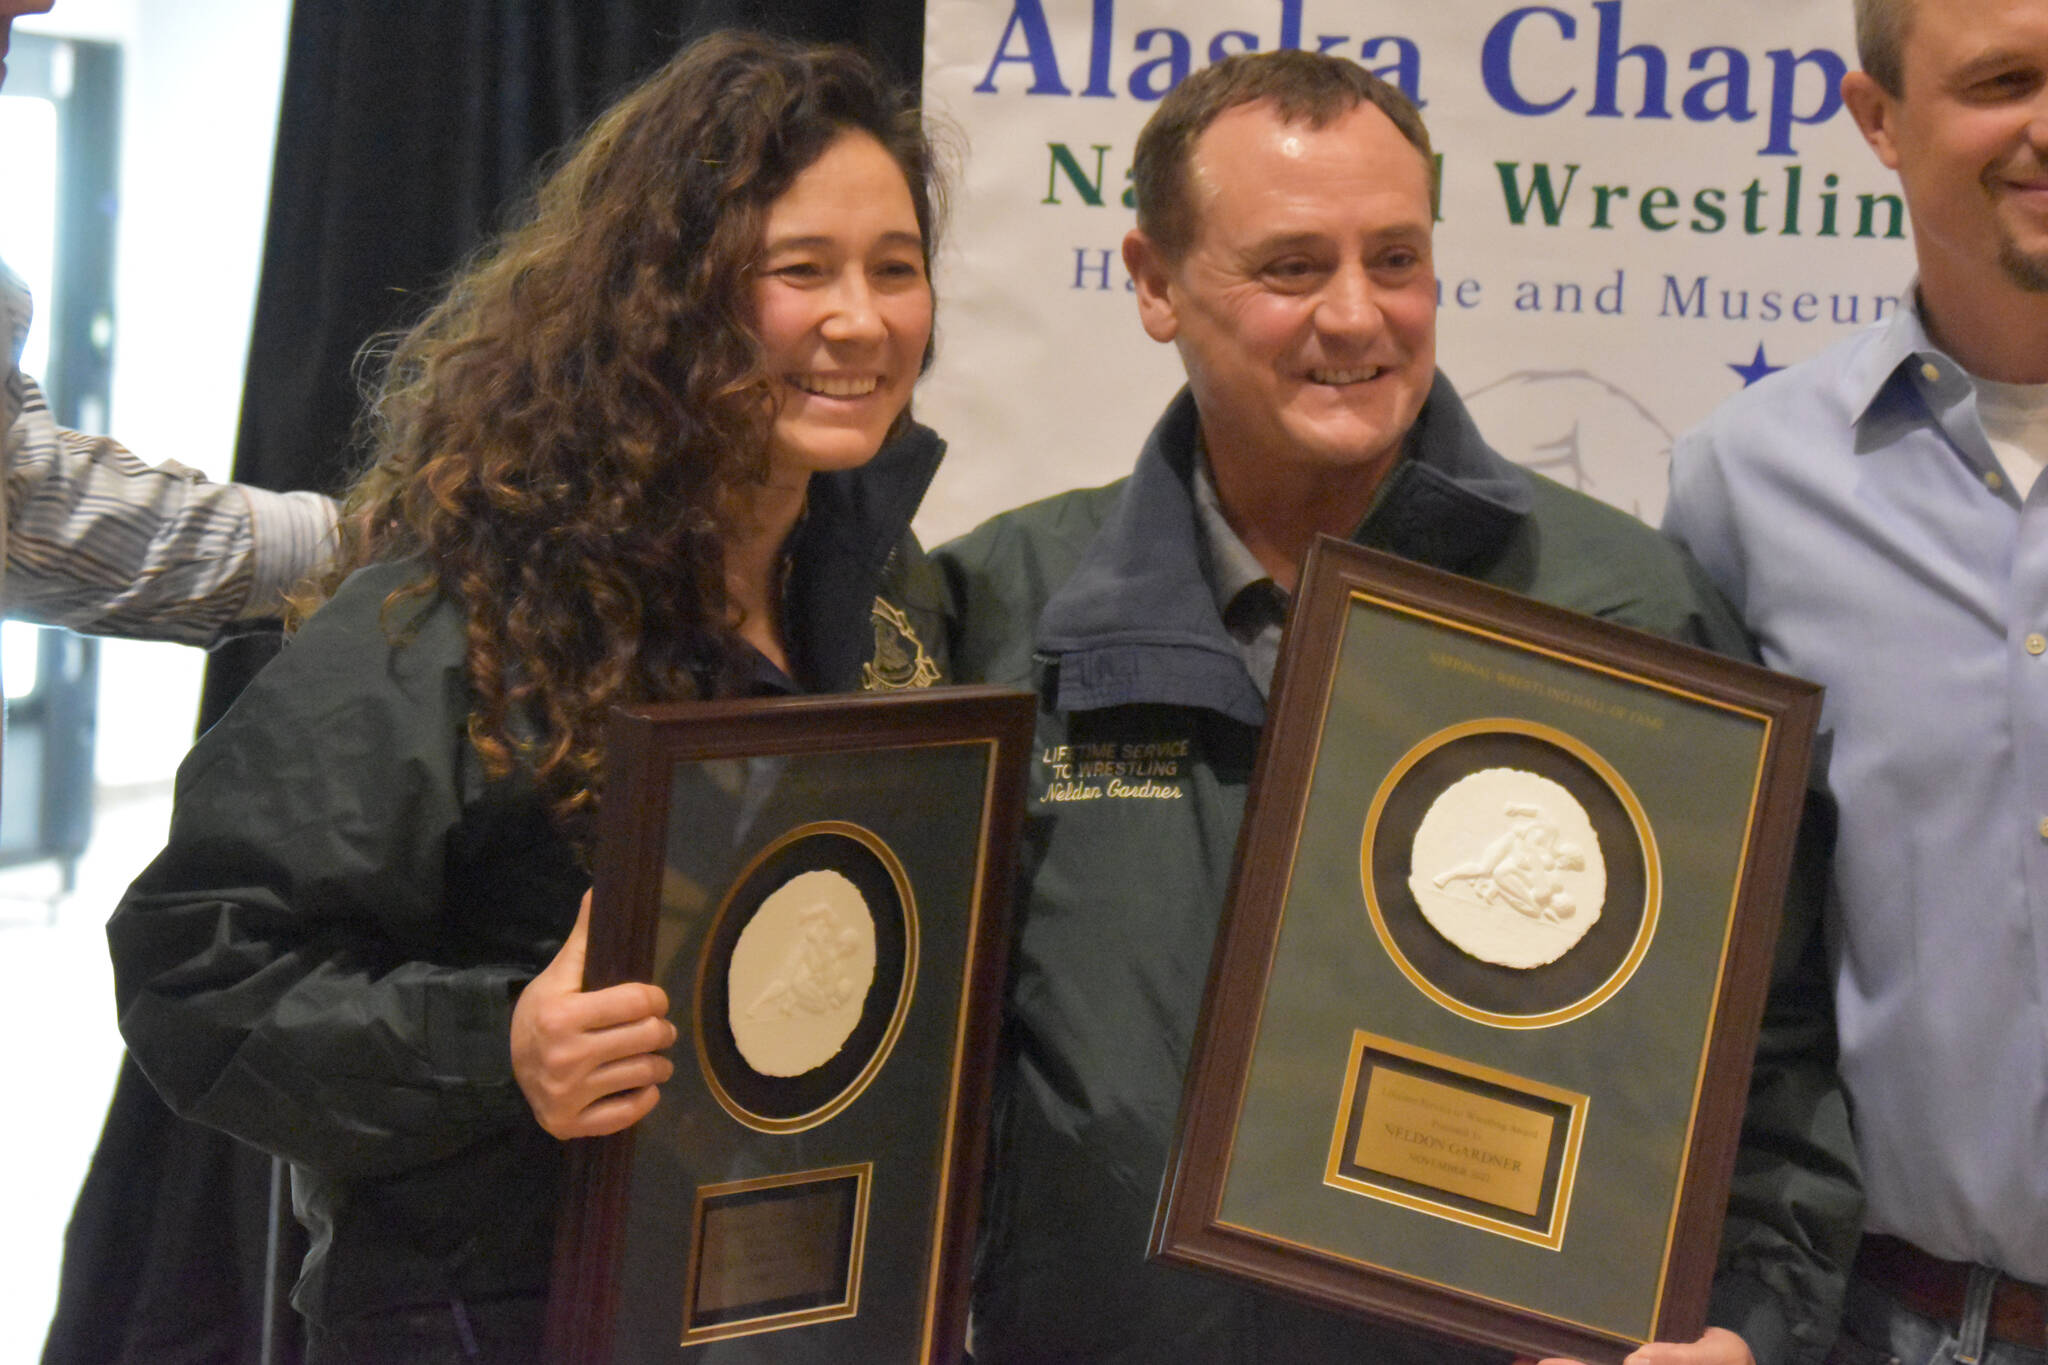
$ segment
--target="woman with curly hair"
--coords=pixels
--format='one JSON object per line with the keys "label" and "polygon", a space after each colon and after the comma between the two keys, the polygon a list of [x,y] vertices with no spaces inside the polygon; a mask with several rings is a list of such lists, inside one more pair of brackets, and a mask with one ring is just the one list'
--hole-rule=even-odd
{"label": "woman with curly hair", "polygon": [[524,218],[467,268],[389,358],[371,415],[377,454],[344,511],[341,558],[316,611],[181,769],[169,846],[133,886],[109,925],[123,1032],[145,1072],[177,1110],[288,1159],[312,1246],[293,1298],[309,1321],[312,1362],[527,1360],[537,1354],[565,1138],[622,1130],[653,1108],[675,1034],[654,984],[580,990],[592,815],[603,798],[602,717],[616,703],[927,684],[937,677],[937,587],[907,530],[942,448],[904,415],[931,339],[932,156],[916,115],[854,54],[723,34],[690,47],[596,122],[547,180]]}

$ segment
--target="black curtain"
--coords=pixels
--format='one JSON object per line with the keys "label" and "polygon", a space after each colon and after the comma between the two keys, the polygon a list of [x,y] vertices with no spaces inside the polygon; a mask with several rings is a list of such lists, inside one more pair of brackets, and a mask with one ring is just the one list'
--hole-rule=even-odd
{"label": "black curtain", "polygon": [[347,441],[359,404],[350,364],[363,340],[415,317],[435,284],[498,224],[506,206],[528,187],[537,160],[573,136],[627,87],[665,61],[688,36],[734,24],[877,47],[873,55],[914,84],[921,74],[921,4],[811,0],[774,4],[759,0],[524,0],[401,0],[376,6],[302,2],[294,13],[267,241],[235,465],[236,477],[267,487],[338,489],[348,474]]}
{"label": "black curtain", "polygon": [[[360,458],[351,441],[360,400],[352,364],[364,341],[416,318],[439,283],[498,225],[543,158],[691,37],[726,26],[857,45],[914,91],[921,79],[923,0],[382,0],[381,4],[298,0],[291,19],[268,228],[234,467],[236,478],[268,488],[342,491]],[[131,1062],[123,1064],[105,1129],[67,1234],[60,1297],[44,1365],[210,1365],[297,1361],[299,1335],[286,1310],[270,1356],[264,1356],[264,1314],[278,1309],[263,1281],[266,1262],[281,1263],[287,1289],[303,1248],[295,1225],[271,1226],[269,1159],[168,1114]],[[209,661],[201,728],[219,715],[277,646],[258,637],[222,648]]]}

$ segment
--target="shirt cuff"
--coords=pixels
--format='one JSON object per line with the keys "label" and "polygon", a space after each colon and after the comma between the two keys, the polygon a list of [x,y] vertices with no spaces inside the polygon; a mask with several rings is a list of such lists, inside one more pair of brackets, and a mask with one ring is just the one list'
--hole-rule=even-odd
{"label": "shirt cuff", "polygon": [[325,564],[335,549],[336,503],[322,494],[300,491],[281,493],[244,485],[237,485],[250,504],[253,543],[250,593],[236,615],[239,620],[277,616],[282,609],[284,595]]}

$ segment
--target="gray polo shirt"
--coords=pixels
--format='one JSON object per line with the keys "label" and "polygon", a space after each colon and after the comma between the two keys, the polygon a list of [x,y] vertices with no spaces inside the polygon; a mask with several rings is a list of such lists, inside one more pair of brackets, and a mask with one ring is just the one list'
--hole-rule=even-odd
{"label": "gray polo shirt", "polygon": [[1203,572],[1224,623],[1262,695],[1268,694],[1291,598],[1277,584],[1229,525],[1208,467],[1206,449],[1200,449],[1195,467],[1193,492],[1197,509],[1198,544]]}

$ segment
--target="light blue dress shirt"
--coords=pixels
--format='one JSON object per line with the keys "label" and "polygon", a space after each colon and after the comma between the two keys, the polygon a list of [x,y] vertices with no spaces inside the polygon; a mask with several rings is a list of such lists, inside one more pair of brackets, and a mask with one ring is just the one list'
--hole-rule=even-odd
{"label": "light blue dress shirt", "polygon": [[1866,1228],[1898,1235],[1943,1258],[1988,1264],[2017,1277],[2048,1282],[2048,732],[2048,478],[2022,503],[2014,496],[1982,431],[1971,378],[1932,342],[1910,306],[1807,363],[1764,380],[1729,401],[1675,447],[1666,529],[1687,546],[1747,620],[1768,665],[1826,685],[1820,754],[1841,815],[1829,909],[1842,1054],[1869,1200]]}

